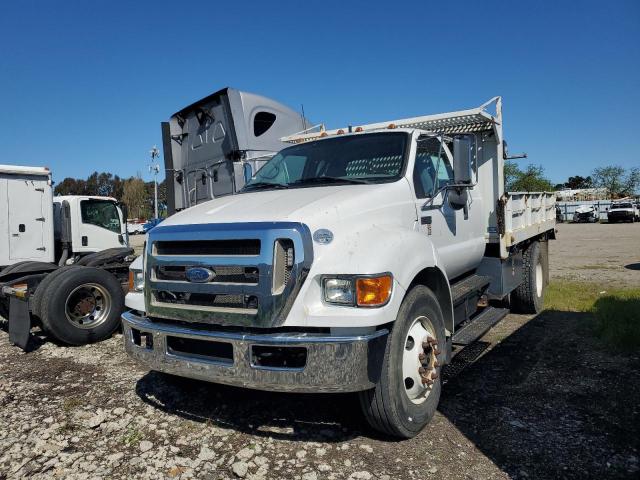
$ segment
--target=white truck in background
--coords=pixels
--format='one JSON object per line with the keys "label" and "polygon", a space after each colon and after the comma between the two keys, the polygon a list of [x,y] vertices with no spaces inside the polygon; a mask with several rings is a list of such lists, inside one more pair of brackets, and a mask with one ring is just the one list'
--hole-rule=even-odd
{"label": "white truck in background", "polygon": [[608,223],[627,222],[633,223],[640,220],[640,210],[638,206],[634,204],[632,199],[621,199],[613,202],[607,211],[607,219]]}
{"label": "white truck in background", "polygon": [[173,215],[149,233],[143,260],[132,265],[132,288],[126,298],[130,310],[122,315],[126,352],[147,368],[180,376],[262,390],[301,392],[358,392],[365,417],[374,429],[403,438],[415,436],[434,416],[441,390],[440,369],[460,350],[476,340],[508,313],[505,305],[526,313],[541,312],[548,275],[548,240],[555,238],[555,198],[552,193],[504,192],[504,148],[501,100],[499,96],[475,109],[283,137],[288,144],[257,171],[237,195],[216,198]]}
{"label": "white truck in background", "polygon": [[31,324],[40,324],[47,333],[62,342],[76,345],[100,340],[109,336],[120,324],[119,316],[124,305],[124,291],[128,284],[128,268],[132,260],[133,250],[128,247],[125,209],[114,198],[93,196],[64,196],[54,197],[51,173],[48,168],[7,165],[0,165],[0,315],[9,320],[10,342],[27,349]]}

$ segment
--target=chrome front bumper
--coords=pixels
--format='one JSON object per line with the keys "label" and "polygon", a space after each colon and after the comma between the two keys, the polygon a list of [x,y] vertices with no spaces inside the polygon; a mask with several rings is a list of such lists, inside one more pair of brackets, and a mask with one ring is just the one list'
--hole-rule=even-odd
{"label": "chrome front bumper", "polygon": [[[351,392],[364,390],[374,387],[378,379],[389,330],[379,330],[369,335],[355,336],[334,336],[303,333],[277,333],[262,334],[205,330],[185,326],[153,321],[130,312],[125,312],[122,317],[125,348],[129,355],[149,369],[211,382],[270,391],[299,392]],[[306,363],[300,367],[269,367],[256,364],[253,352],[255,347],[300,347],[306,350]],[[228,359],[217,359],[194,353],[177,352],[169,345],[177,339],[185,339],[224,344],[232,352]]]}

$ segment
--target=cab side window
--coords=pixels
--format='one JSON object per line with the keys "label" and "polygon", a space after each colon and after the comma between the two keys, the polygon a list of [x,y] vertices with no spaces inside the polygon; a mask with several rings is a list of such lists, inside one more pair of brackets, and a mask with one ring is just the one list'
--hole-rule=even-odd
{"label": "cab side window", "polygon": [[417,198],[426,198],[431,196],[441,188],[453,181],[453,174],[451,166],[446,156],[444,151],[440,151],[440,142],[437,138],[431,137],[418,139],[413,178],[415,191]]}

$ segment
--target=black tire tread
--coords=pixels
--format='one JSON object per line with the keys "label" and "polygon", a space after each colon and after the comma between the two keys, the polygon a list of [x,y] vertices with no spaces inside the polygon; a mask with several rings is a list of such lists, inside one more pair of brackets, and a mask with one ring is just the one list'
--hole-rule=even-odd
{"label": "black tire tread", "polygon": [[[124,305],[124,293],[121,288],[120,283],[110,273],[95,267],[76,266],[65,271],[56,277],[61,281],[54,284],[50,283],[48,287],[43,290],[40,308],[41,314],[41,321],[47,333],[60,342],[70,345],[80,345],[99,341],[108,338],[120,326],[119,317]],[[76,340],[69,338],[64,338],[52,320],[57,321],[61,320],[56,318],[51,318],[50,310],[53,299],[59,295],[58,289],[62,288],[63,282],[69,280],[59,276],[69,276],[82,274],[88,271],[97,271],[112,277],[116,285],[114,285],[114,292],[118,298],[112,298],[113,308],[119,310],[117,316],[117,321],[106,330],[97,335],[95,331],[87,330],[87,338],[83,340]]]}
{"label": "black tire tread", "polygon": [[[392,400],[389,396],[390,389],[388,387],[390,380],[384,373],[388,373],[383,369],[379,383],[382,388],[377,388],[361,392],[359,394],[361,408],[370,426],[379,431],[388,435],[396,437],[408,438],[420,432],[419,431],[413,432],[413,435],[407,435],[404,431],[400,430],[393,420],[393,417],[399,415]],[[407,294],[403,302],[411,302],[416,298],[425,295],[429,296],[435,305],[439,306],[437,299],[431,290],[422,285],[416,285]],[[383,364],[387,363],[391,354],[392,342],[389,337],[383,359]],[[440,319],[442,319],[442,314],[440,311]]]}
{"label": "black tire tread", "polygon": [[39,284],[34,293],[32,300],[32,313],[42,321],[42,326],[45,331],[47,331],[47,327],[41,317],[41,306],[45,291],[52,282],[60,275],[72,268],[79,268],[74,265],[69,265],[60,268],[47,275]]}
{"label": "black tire tread", "polygon": [[[540,309],[535,300],[537,296],[535,281],[535,266],[541,254],[541,251],[539,242],[532,242],[523,253],[523,281],[511,294],[511,302],[513,310],[519,313],[528,314],[532,314],[539,313]],[[542,263],[544,269],[544,260]]]}

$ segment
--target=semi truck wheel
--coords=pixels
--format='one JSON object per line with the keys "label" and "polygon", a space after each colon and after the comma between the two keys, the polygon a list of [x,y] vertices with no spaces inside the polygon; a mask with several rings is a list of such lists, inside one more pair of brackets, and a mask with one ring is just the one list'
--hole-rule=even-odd
{"label": "semi truck wheel", "polygon": [[124,293],[118,280],[107,271],[92,267],[75,266],[58,275],[55,280],[44,290],[40,306],[41,320],[46,331],[59,341],[72,345],[81,345],[106,339],[120,326],[120,315],[124,307]]}
{"label": "semi truck wheel", "polygon": [[375,389],[359,392],[361,407],[366,418],[371,427],[386,434],[403,438],[411,438],[418,434],[432,418],[437,408],[441,390],[440,370],[445,356],[446,339],[442,311],[434,294],[425,286],[419,285],[412,288],[407,294],[401,306],[394,326],[388,338],[380,376]]}
{"label": "semi truck wheel", "polygon": [[75,266],[71,265],[62,267],[52,272],[46,276],[44,278],[37,287],[33,296],[31,304],[32,312],[39,320],[41,317],[41,307],[42,299],[46,290],[51,283],[60,275],[66,271],[72,268],[78,268]]}
{"label": "semi truck wheel", "polygon": [[548,259],[543,257],[543,253],[539,242],[533,242],[529,246],[523,253],[523,281],[511,294],[511,303],[513,311],[520,313],[533,314],[541,312],[543,308],[544,293],[546,286]]}

